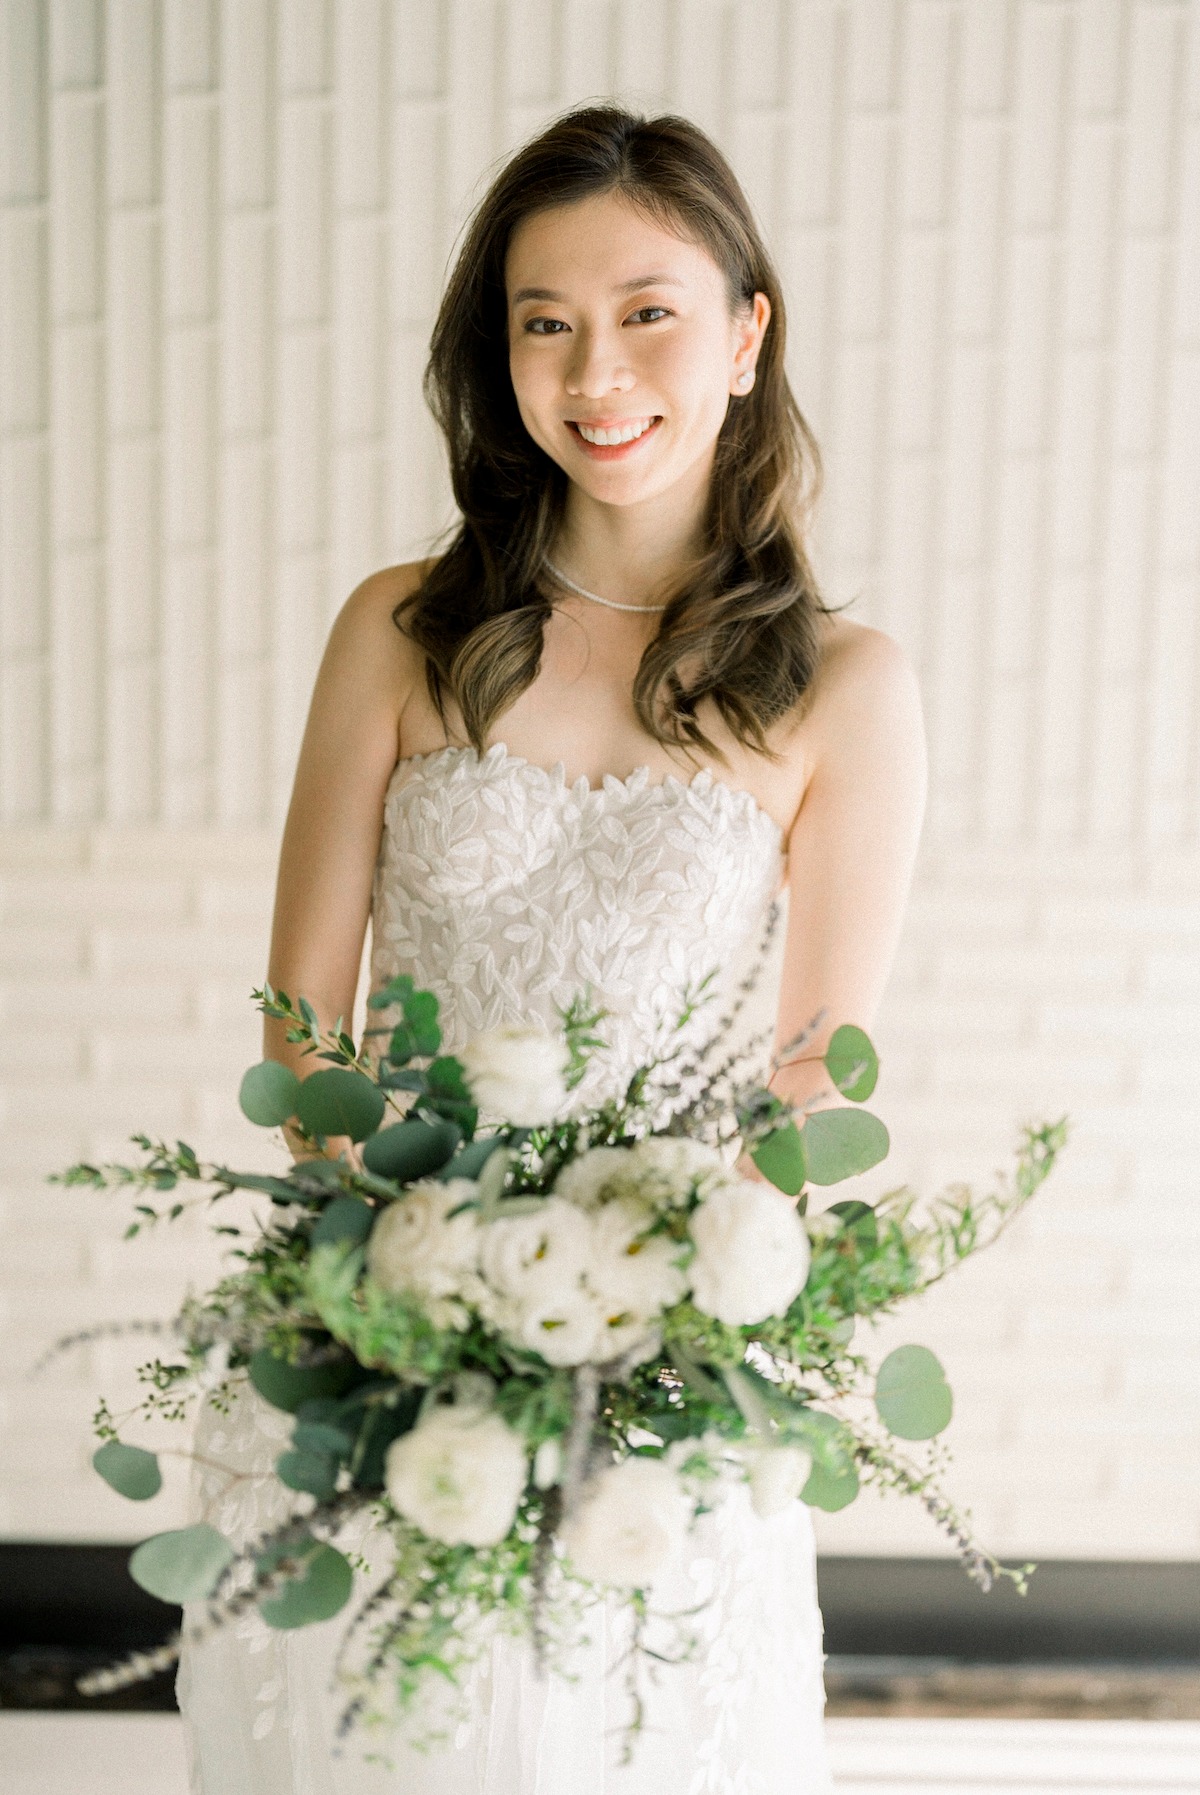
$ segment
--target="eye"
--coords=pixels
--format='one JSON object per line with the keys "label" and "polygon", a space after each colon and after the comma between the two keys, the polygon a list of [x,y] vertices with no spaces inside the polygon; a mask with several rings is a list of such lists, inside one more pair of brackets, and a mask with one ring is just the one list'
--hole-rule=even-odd
{"label": "eye", "polygon": [[523,328],[526,333],[543,335],[558,334],[567,328],[562,320],[542,318],[534,318],[527,321]]}
{"label": "eye", "polygon": [[[671,315],[668,309],[657,305],[648,305],[641,308],[631,316],[634,320],[644,318],[647,313],[657,313],[661,318]],[[648,322],[657,322],[658,318],[650,318]]]}

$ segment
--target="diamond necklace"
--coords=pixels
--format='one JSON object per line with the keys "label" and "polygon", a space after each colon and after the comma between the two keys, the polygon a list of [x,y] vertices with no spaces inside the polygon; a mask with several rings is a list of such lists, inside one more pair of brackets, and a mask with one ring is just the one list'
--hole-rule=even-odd
{"label": "diamond necklace", "polygon": [[639,605],[625,604],[602,597],[583,588],[570,579],[546,559],[544,564],[548,572],[562,585],[571,591],[593,602],[618,611],[637,613],[653,613],[665,610],[667,605]]}

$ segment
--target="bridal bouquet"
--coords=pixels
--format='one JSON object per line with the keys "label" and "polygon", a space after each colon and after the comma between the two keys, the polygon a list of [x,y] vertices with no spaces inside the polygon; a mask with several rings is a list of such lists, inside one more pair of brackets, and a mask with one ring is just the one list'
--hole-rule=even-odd
{"label": "bridal bouquet", "polygon": [[[821,1058],[844,1103],[799,1111],[741,1072],[745,1057],[725,1049],[732,1013],[695,1049],[682,1031],[704,993],[693,993],[663,1047],[612,1100],[587,1108],[575,1089],[602,1050],[603,1013],[578,999],[555,1035],[524,1026],[497,1028],[444,1055],[435,996],[400,976],[368,999],[375,1019],[360,1049],[341,1026],[323,1032],[310,1005],[267,986],[253,996],[321,1066],[305,1078],[268,1059],[244,1074],[239,1102],[253,1124],[287,1131],[302,1157],[279,1176],[237,1171],[140,1135],[141,1164],[70,1167],[59,1183],[137,1187],[142,1198],[129,1232],[182,1213],[188,1184],[204,1203],[242,1188],[266,1198],[266,1216],[235,1251],[235,1269],[172,1323],[173,1352],[145,1367],[146,1401],[122,1418],[100,1405],[95,1470],[127,1498],[148,1499],[161,1485],[158,1457],[129,1437],[140,1414],[184,1419],[198,1401],[228,1408],[247,1388],[295,1422],[273,1474],[288,1496],[285,1522],[237,1545],[206,1520],[146,1539],[129,1561],[134,1580],[164,1601],[189,1604],[185,1626],[198,1637],[255,1608],[274,1629],[320,1623],[352,1604],[339,1666],[346,1701],[342,1725],[410,1708],[430,1677],[456,1681],[497,1627],[529,1636],[540,1662],[554,1669],[602,1598],[626,1603],[638,1647],[658,1573],[682,1550],[694,1520],[739,1482],[762,1518],[796,1501],[838,1510],[868,1481],[916,1496],[951,1535],[976,1579],[1025,1578],[981,1550],[937,1481],[945,1453],[934,1442],[951,1417],[951,1394],[936,1356],[918,1344],[899,1347],[874,1368],[853,1344],[859,1320],[888,1313],[989,1242],[1043,1181],[1066,1137],[1066,1121],[1025,1128],[1013,1174],[981,1199],[963,1185],[924,1205],[904,1186],[876,1201],[814,1202],[820,1191],[881,1161],[889,1145],[884,1125],[861,1107],[876,1085],[877,1055],[860,1028],[838,1027]],[[83,1680],[91,1693],[122,1686],[171,1663],[179,1641]],[[352,1553],[345,1534],[356,1517],[387,1543],[383,1573]],[[816,1023],[771,1063],[798,1057]]]}

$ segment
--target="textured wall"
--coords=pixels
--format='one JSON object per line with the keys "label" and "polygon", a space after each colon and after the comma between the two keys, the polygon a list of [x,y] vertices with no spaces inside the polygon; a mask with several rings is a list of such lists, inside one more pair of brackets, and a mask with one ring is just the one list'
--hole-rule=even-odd
{"label": "textured wall", "polygon": [[[439,454],[417,390],[428,326],[454,235],[495,159],[562,104],[603,93],[686,110],[727,146],[768,228],[789,292],[794,377],[829,463],[819,556],[831,591],[903,641],[922,674],[934,781],[914,903],[879,1035],[896,1176],[979,1175],[1002,1161],[1020,1117],[1071,1112],[1076,1136],[1056,1184],[1014,1234],[901,1329],[941,1349],[961,1398],[954,1479],[989,1536],[1008,1551],[1155,1556],[1200,1553],[1196,1083],[1200,1073],[1200,640],[1200,7],[1170,0],[394,0],[5,0],[0,12],[0,1050],[4,1241],[0,1291],[13,1332],[0,1371],[15,1460],[0,1493],[0,1531],[114,1537],[153,1523],[86,1481],[83,1420],[95,1381],[118,1378],[118,1348],[94,1348],[31,1385],[21,1371],[39,1339],[98,1318],[164,1312],[185,1278],[204,1274],[203,1231],[121,1247],[115,1208],[44,1190],[41,1173],[76,1153],[114,1150],[133,1125],[235,1145],[232,1082],[255,1046],[246,990],[262,973],[273,852],[314,663],[333,611],[363,572],[416,551],[447,514]],[[831,1549],[934,1549],[922,1522],[883,1502],[824,1523]]]}

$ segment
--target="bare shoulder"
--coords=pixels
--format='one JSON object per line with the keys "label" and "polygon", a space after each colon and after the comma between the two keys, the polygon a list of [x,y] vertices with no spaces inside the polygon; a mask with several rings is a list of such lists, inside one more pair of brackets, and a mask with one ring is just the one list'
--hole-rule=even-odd
{"label": "bare shoulder", "polygon": [[892,694],[911,696],[917,692],[917,676],[907,652],[895,638],[880,629],[837,615],[821,617],[821,659],[814,691],[814,708],[822,704],[837,704]]}
{"label": "bare shoulder", "polygon": [[922,706],[917,676],[910,658],[900,643],[883,630],[838,616],[824,616],[822,622],[822,655],[806,716],[805,732],[812,752],[821,757],[846,742],[847,731],[893,737],[895,747],[901,752],[916,739],[923,739]]}
{"label": "bare shoulder", "polygon": [[371,574],[350,594],[335,619],[326,653],[326,663],[353,670],[354,677],[373,689],[386,691],[396,699],[397,714],[424,672],[420,650],[397,625],[394,616],[396,607],[417,589],[433,562],[423,561],[395,565]]}
{"label": "bare shoulder", "polygon": [[395,636],[398,643],[407,643],[408,639],[393,621],[396,607],[415,592],[433,564],[431,560],[400,564],[382,569],[370,575],[359,584],[343,604],[334,625],[334,631],[359,640],[374,638],[377,643],[381,635],[389,641]]}

